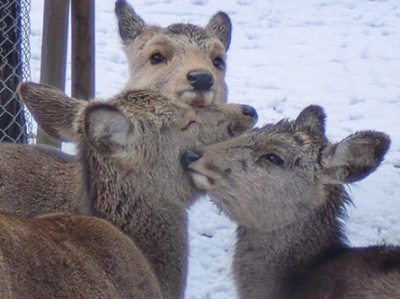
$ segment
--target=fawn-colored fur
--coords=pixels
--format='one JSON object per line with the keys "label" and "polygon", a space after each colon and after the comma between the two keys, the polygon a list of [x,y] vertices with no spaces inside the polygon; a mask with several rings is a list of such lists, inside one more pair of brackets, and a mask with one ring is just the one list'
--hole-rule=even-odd
{"label": "fawn-colored fur", "polygon": [[60,213],[43,216],[39,218],[29,218],[4,214],[0,213],[0,297],[4,299],[9,298],[87,298],[105,299],[112,298],[162,298],[160,287],[147,261],[139,249],[133,244],[132,240],[108,222],[96,217],[70,215],[66,213]]}
{"label": "fawn-colored fur", "polygon": [[221,103],[227,101],[227,86],[225,82],[226,62],[226,53],[229,48],[231,37],[231,22],[228,15],[223,12],[216,13],[204,28],[191,24],[172,24],[164,28],[159,26],[146,24],[142,19],[125,0],[117,0],[115,10],[118,20],[119,30],[130,68],[129,79],[126,87],[131,88],[149,88],[171,98],[183,101],[193,106],[205,106],[211,103]]}
{"label": "fawn-colored fur", "polygon": [[[197,106],[226,102],[227,93],[226,84],[224,80],[225,69],[226,51],[229,47],[231,35],[231,24],[228,16],[221,12],[215,15],[204,29],[190,24],[174,24],[164,28],[147,25],[143,21],[126,2],[118,0],[115,9],[118,18],[120,35],[124,43],[131,69],[131,79],[127,85],[130,89],[137,88],[150,89],[160,93],[174,100],[182,101]],[[82,182],[76,179],[76,157],[62,153],[49,147],[34,147],[30,145],[23,146],[0,143],[0,207],[5,211],[22,215],[35,215],[54,211],[56,204],[58,209],[74,212],[74,208],[82,211],[84,203],[79,203],[80,194],[86,190],[80,186]],[[158,64],[152,64],[150,55],[170,55],[169,60]],[[70,137],[57,134],[49,125],[44,129],[54,137],[64,141],[71,141]],[[214,83],[205,89],[204,83],[207,78]],[[221,69],[212,64],[222,61]],[[201,57],[194,58],[198,53],[202,53]],[[12,194],[13,200],[10,200],[9,194]],[[196,83],[196,76],[201,82]],[[58,116],[57,111],[53,111],[54,115]],[[57,203],[52,199],[58,198]],[[54,187],[48,189],[49,184]],[[159,43],[165,40],[165,44]],[[51,105],[47,110],[52,109]]]}
{"label": "fawn-colored fur", "polygon": [[386,245],[357,248],[348,247],[342,228],[345,207],[350,200],[343,185],[361,180],[377,168],[389,148],[390,140],[384,133],[372,131],[362,131],[349,136],[338,143],[329,143],[325,135],[325,114],[320,106],[309,106],[293,121],[283,120],[274,125],[268,125],[224,142],[185,152],[182,156],[182,162],[188,168],[196,186],[207,191],[210,196],[230,218],[238,224],[233,266],[233,272],[240,298],[390,298],[400,298],[400,247]]}
{"label": "fawn-colored fur", "polygon": [[50,146],[7,143],[0,143],[0,211],[11,213],[17,215],[32,216],[49,213],[56,211],[68,211],[72,213],[80,213],[89,214],[90,208],[86,202],[81,199],[85,197],[85,190],[79,177],[76,158]]}
{"label": "fawn-colored fur", "polygon": [[[110,173],[103,167],[97,171],[104,176],[100,182],[89,186],[86,175],[97,170],[87,167],[83,150],[76,156],[68,155],[49,147],[41,146],[0,144],[0,210],[16,214],[33,216],[56,211],[68,211],[79,214],[96,215],[108,219],[126,232],[145,251],[162,286],[164,297],[177,298],[183,294],[185,284],[186,258],[186,208],[195,193],[187,180],[182,181],[170,190],[180,176],[180,169],[174,167],[178,158],[170,165],[173,158],[156,162],[156,157],[163,148],[161,142],[164,130],[179,124],[171,108],[171,122],[167,122],[166,128],[160,127],[164,120],[151,125],[153,107],[146,107],[144,120],[152,129],[147,143],[151,148],[141,147],[134,159],[117,165],[122,173],[127,172],[121,181],[108,183],[107,179],[112,177],[116,171],[112,168]],[[165,28],[147,25],[125,1],[116,1],[116,9],[120,33],[129,62],[130,76],[127,88],[151,89],[171,98],[194,106],[214,106],[197,114],[197,109],[190,112],[199,124],[192,135],[184,139],[175,139],[181,132],[172,132],[171,146],[176,142],[176,149],[214,142],[238,134],[251,126],[256,116],[248,106],[216,106],[211,104],[227,102],[227,87],[225,82],[226,56],[231,36],[231,25],[229,17],[222,11],[213,16],[205,28],[187,24],[174,24]],[[41,97],[46,98],[51,95],[67,101],[58,106],[57,102],[41,108],[49,118],[39,123],[49,135],[59,140],[76,141],[75,134],[59,126],[54,130],[54,118],[59,118],[67,128],[76,120],[69,118],[78,106],[76,101],[45,90]],[[102,187],[109,198],[101,199],[114,204],[110,210],[100,203],[101,208],[93,208],[98,194],[103,194]],[[131,215],[134,220],[118,219],[113,214],[123,212]],[[156,208],[154,212],[144,209],[148,198]],[[154,221],[150,225],[142,223],[141,217]],[[135,189],[128,200],[126,193],[128,189]],[[150,161],[151,172],[145,169],[146,161]],[[147,93],[138,91],[137,95],[147,97]],[[159,230],[152,239],[153,230],[159,226]],[[160,247],[159,241],[169,240]],[[134,163],[138,170],[130,171]],[[156,112],[154,120],[161,118]],[[160,193],[167,199],[162,201]],[[177,193],[175,200],[170,200]],[[126,205],[119,202],[127,201]],[[155,150],[150,156],[146,155]]]}
{"label": "fawn-colored fur", "polygon": [[[186,278],[187,256],[187,208],[199,192],[194,187],[182,168],[179,161],[180,153],[184,150],[227,139],[245,131],[253,126],[257,118],[255,110],[251,106],[232,104],[211,105],[200,108],[195,108],[179,101],[172,100],[150,91],[125,91],[106,101],[87,102],[69,97],[57,90],[40,84],[24,83],[19,89],[20,96],[44,131],[54,138],[72,140],[77,144],[77,153],[74,161],[76,185],[82,185],[80,202],[76,200],[80,207],[70,207],[73,212],[82,208],[82,213],[88,213],[108,220],[127,234],[143,252],[150,264],[160,284],[163,294],[167,298],[180,298],[183,294]],[[57,205],[58,198],[47,198],[46,206],[52,208]],[[30,214],[31,206],[25,206],[21,214]],[[53,185],[46,188],[63,188],[63,186]],[[22,170],[21,180],[25,179]],[[40,172],[40,169],[30,171]]]}

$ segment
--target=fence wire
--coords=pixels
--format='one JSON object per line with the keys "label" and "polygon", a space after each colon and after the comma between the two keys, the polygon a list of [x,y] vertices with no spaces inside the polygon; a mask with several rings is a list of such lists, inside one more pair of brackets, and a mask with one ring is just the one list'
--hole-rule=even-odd
{"label": "fence wire", "polygon": [[30,79],[30,68],[29,64],[30,54],[29,33],[30,35],[30,22],[29,18],[30,4],[30,0],[0,0],[0,142],[7,142],[28,143],[32,130],[32,124],[29,116],[25,111],[21,102],[18,98],[16,90],[19,82]]}

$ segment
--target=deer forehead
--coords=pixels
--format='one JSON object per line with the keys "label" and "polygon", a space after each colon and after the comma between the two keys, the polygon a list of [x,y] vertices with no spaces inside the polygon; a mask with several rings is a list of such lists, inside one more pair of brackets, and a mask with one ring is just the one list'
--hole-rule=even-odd
{"label": "deer forehead", "polygon": [[307,133],[301,132],[279,131],[272,130],[270,131],[265,131],[260,134],[253,137],[255,150],[262,152],[275,150],[290,154],[301,153],[307,153],[312,154],[315,148],[318,148],[322,146],[318,139],[315,139],[314,136],[310,135]]}
{"label": "deer forehead", "polygon": [[129,91],[125,94],[121,96],[117,96],[114,100],[108,102],[122,111],[129,116],[135,117],[139,116],[144,119],[148,118],[150,120],[160,119],[163,122],[171,122],[171,120],[181,120],[185,115],[189,115],[193,111],[191,107],[163,96],[146,90],[147,91],[135,91],[131,92]]}
{"label": "deer forehead", "polygon": [[[322,144],[312,136],[303,132],[292,132],[285,130],[277,130],[273,129],[269,130],[262,130],[256,129],[253,131],[242,135],[233,139],[214,145],[220,148],[220,153],[222,154],[227,151],[248,151],[254,159],[266,154],[279,154],[283,156],[282,158],[287,158],[291,159],[295,157],[309,155],[310,157],[317,158],[317,153],[322,149]],[[205,151],[215,152],[215,149],[206,147]],[[234,159],[238,155],[234,155],[230,158]]]}
{"label": "deer forehead", "polygon": [[136,55],[147,59],[151,54],[160,53],[169,58],[175,55],[180,56],[195,52],[199,53],[205,57],[210,57],[225,56],[226,52],[222,43],[216,38],[209,35],[204,29],[196,27],[196,30],[172,30],[155,27],[148,27],[130,46],[132,55]]}
{"label": "deer forehead", "polygon": [[174,39],[178,38],[179,40],[188,42],[188,43],[197,45],[200,49],[205,50],[208,48],[207,44],[211,43],[216,44],[220,44],[223,50],[224,48],[221,42],[215,37],[210,34],[203,28],[194,25],[188,24],[172,24],[165,29],[165,34],[170,37]]}

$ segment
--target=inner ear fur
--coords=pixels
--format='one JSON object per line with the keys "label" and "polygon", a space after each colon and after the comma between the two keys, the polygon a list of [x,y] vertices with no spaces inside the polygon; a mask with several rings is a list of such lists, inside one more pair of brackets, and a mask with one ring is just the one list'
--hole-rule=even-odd
{"label": "inner ear fur", "polygon": [[142,32],[146,25],[144,21],[125,0],[118,0],[115,4],[115,13],[117,17],[118,21],[119,34],[122,40],[125,45],[129,44],[132,41]]}
{"label": "inner ear fur", "polygon": [[208,23],[205,28],[208,32],[212,33],[215,36],[221,41],[224,46],[226,51],[228,50],[231,42],[232,28],[231,20],[230,19],[228,15],[224,12],[220,11],[213,16]]}
{"label": "inner ear fur", "polygon": [[84,119],[85,134],[88,140],[98,153],[107,156],[119,155],[125,153],[134,135],[134,123],[128,119],[123,112],[111,105],[104,103],[97,103],[87,108],[85,112],[85,121]]}
{"label": "inner ear fur", "polygon": [[390,145],[390,138],[385,134],[381,132],[371,131],[361,131],[349,136],[341,141],[326,147],[323,153],[323,160],[322,160],[325,173],[333,179],[341,182],[350,183],[361,180],[374,171],[379,166],[388,150]]}

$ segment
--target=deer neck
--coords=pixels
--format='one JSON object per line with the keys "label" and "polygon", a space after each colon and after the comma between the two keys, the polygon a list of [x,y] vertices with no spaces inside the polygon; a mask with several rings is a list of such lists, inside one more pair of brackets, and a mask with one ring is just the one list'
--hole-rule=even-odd
{"label": "deer neck", "polygon": [[188,242],[187,237],[187,213],[185,204],[178,199],[173,201],[163,186],[152,186],[148,184],[141,184],[134,178],[146,177],[146,173],[122,174],[114,164],[92,160],[87,175],[87,184],[89,184],[90,196],[94,215],[106,219],[126,233],[143,252],[155,273],[162,289],[165,298],[183,298],[183,293],[186,283]]}
{"label": "deer neck", "polygon": [[251,229],[241,226],[237,227],[237,242],[234,255],[233,266],[233,272],[239,290],[240,298],[274,298],[293,298],[291,291],[296,278],[322,260],[327,256],[339,251],[345,244],[340,225],[336,218],[340,214],[338,209],[326,206],[287,226],[273,231],[263,231]]}

